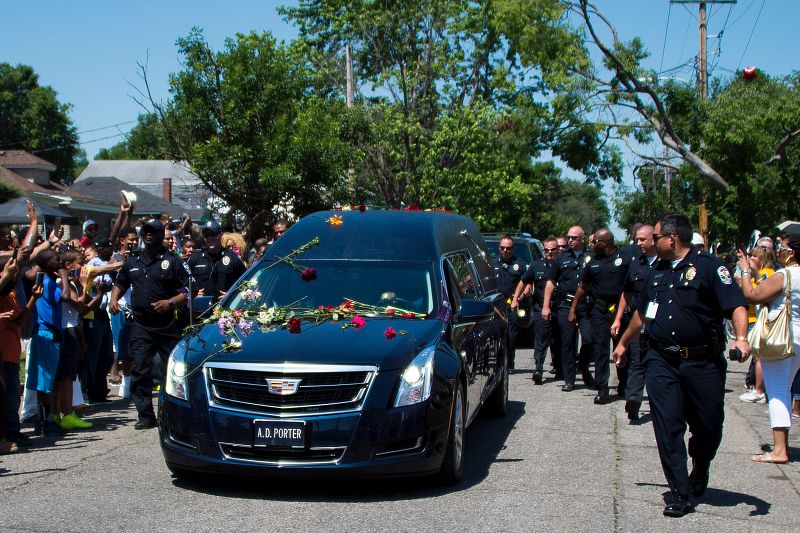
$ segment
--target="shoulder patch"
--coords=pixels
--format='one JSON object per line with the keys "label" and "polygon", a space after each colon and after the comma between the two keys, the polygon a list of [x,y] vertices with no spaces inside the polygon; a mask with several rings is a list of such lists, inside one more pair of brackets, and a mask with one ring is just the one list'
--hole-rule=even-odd
{"label": "shoulder patch", "polygon": [[721,266],[717,269],[717,273],[720,279],[724,284],[729,285],[733,282],[729,271],[725,266]]}

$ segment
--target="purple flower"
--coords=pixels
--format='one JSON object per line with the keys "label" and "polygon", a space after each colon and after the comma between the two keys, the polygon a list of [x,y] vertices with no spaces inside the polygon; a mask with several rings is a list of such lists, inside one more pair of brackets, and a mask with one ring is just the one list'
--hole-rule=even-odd
{"label": "purple flower", "polygon": [[252,332],[252,328],[253,328],[252,324],[248,321],[243,320],[239,320],[238,326],[243,336],[249,336]]}
{"label": "purple flower", "polygon": [[218,320],[218,324],[219,330],[221,334],[225,335],[227,331],[234,326],[235,322],[234,318],[228,317],[223,317]]}
{"label": "purple flower", "polygon": [[309,267],[304,269],[301,273],[301,279],[306,282],[310,282],[317,279],[317,273],[316,269],[312,267]]}

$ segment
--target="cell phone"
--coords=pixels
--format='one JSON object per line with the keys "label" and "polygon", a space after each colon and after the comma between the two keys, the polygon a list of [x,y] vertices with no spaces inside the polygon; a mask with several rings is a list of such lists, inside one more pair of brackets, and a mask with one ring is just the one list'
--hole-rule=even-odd
{"label": "cell phone", "polygon": [[38,287],[44,286],[43,285],[45,273],[41,271],[40,271],[36,273],[35,283],[34,285]]}
{"label": "cell phone", "polygon": [[729,350],[728,355],[729,360],[734,361],[739,361],[742,355],[742,353],[740,349],[736,348],[733,348]]}
{"label": "cell phone", "polygon": [[59,230],[61,226],[61,217],[56,217],[54,218],[53,227],[53,232],[57,235]]}
{"label": "cell phone", "polygon": [[14,247],[12,254],[12,258],[15,262],[17,260],[19,249],[19,247]]}

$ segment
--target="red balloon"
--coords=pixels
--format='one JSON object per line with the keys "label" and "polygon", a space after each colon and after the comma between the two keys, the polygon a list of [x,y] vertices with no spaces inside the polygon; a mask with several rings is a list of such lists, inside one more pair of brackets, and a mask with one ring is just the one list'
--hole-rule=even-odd
{"label": "red balloon", "polygon": [[746,80],[752,80],[756,78],[758,74],[756,67],[752,66],[754,67],[746,67],[743,72],[743,78]]}

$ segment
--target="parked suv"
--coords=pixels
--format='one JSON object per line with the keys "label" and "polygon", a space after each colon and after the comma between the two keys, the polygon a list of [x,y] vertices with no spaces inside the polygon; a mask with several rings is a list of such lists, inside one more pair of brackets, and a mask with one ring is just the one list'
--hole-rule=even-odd
{"label": "parked suv", "polygon": [[[159,398],[160,443],[168,468],[177,475],[217,472],[264,475],[438,475],[444,482],[460,481],[465,457],[465,430],[481,409],[502,417],[506,413],[508,396],[507,327],[503,315],[504,306],[485,244],[474,222],[467,217],[433,211],[323,211],[303,218],[270,247],[261,261],[251,267],[215,312],[220,320],[208,322],[180,342],[170,356],[165,386]],[[256,305],[257,320],[243,331],[238,321]],[[291,316],[286,309],[303,308]]]}
{"label": "parked suv", "polygon": [[[514,249],[514,255],[523,261],[527,269],[534,260],[540,260],[544,258],[543,251],[543,245],[540,240],[533,238],[529,233],[515,233],[507,235],[511,236],[515,244]],[[521,330],[526,330],[518,332],[518,341],[530,338],[530,329],[533,324],[533,298],[529,295],[527,295],[519,300],[519,309],[524,311],[524,316],[519,316],[518,327]],[[493,259],[499,255],[499,251],[498,246],[501,239],[505,234],[497,233],[495,234],[483,234],[486,244]]]}

